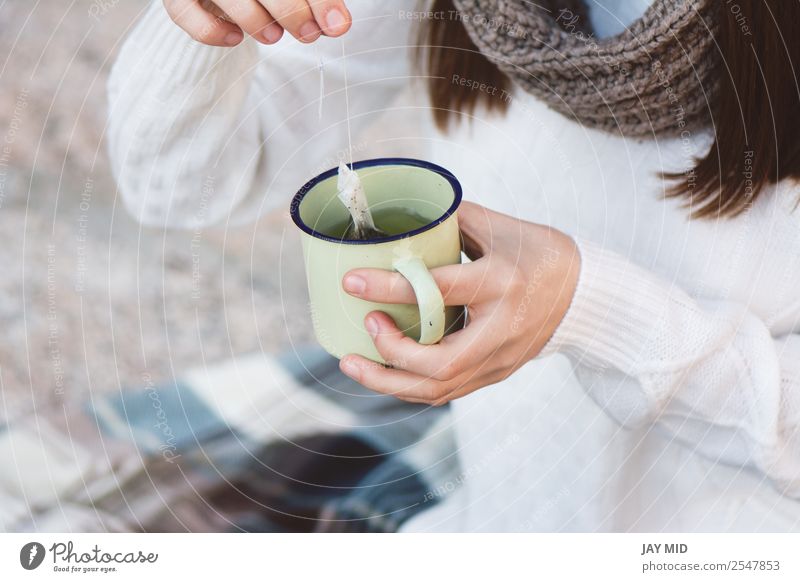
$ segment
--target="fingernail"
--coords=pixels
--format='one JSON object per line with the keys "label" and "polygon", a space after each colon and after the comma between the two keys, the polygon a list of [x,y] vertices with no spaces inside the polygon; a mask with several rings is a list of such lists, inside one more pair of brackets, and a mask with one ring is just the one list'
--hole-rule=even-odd
{"label": "fingernail", "polygon": [[366,288],[366,282],[364,278],[360,276],[356,275],[347,275],[343,282],[344,289],[349,293],[353,295],[359,295],[363,294]]}
{"label": "fingernail", "polygon": [[308,21],[300,27],[299,32],[300,40],[307,41],[311,41],[321,34],[321,31],[315,21]]}
{"label": "fingernail", "polygon": [[243,38],[243,34],[240,32],[230,32],[225,36],[224,41],[226,45],[231,46],[237,45],[241,42]]}
{"label": "fingernail", "polygon": [[340,370],[347,375],[353,378],[357,377],[360,371],[358,366],[352,359],[345,357],[340,362]]}
{"label": "fingernail", "polygon": [[374,338],[378,334],[379,330],[379,324],[376,318],[370,316],[366,318],[365,322],[365,326],[369,334]]}
{"label": "fingernail", "polygon": [[268,43],[272,44],[276,42],[281,39],[283,32],[283,28],[279,25],[277,23],[273,22],[265,28],[266,29],[262,32],[262,36]]}
{"label": "fingernail", "polygon": [[332,9],[327,13],[326,18],[326,24],[328,31],[333,32],[338,32],[340,28],[342,28],[346,25],[346,20],[343,14],[337,9]]}

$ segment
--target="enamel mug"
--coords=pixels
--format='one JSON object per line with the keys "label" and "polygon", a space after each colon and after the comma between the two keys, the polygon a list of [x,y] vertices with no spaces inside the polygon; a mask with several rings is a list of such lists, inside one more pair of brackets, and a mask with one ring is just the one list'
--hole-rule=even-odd
{"label": "enamel mug", "polygon": [[[462,327],[464,308],[455,306],[445,308],[441,294],[428,269],[461,262],[461,246],[456,213],[462,197],[461,187],[454,175],[442,167],[420,160],[401,158],[383,158],[355,162],[352,166],[358,173],[372,212],[397,208],[423,218],[424,227],[371,240],[343,240],[333,234],[335,227],[348,220],[349,213],[337,196],[337,168],[330,169],[306,183],[294,197],[290,209],[292,220],[301,231],[303,253],[308,284],[311,315],[316,339],[326,351],[338,358],[354,352],[379,363],[386,363],[379,354],[364,326],[364,320],[369,311],[380,310],[390,315],[404,334],[423,344],[435,344],[445,335]],[[343,290],[342,279],[350,269],[368,267],[398,271],[410,282],[418,301],[413,305],[385,304],[366,301],[352,296]]]}

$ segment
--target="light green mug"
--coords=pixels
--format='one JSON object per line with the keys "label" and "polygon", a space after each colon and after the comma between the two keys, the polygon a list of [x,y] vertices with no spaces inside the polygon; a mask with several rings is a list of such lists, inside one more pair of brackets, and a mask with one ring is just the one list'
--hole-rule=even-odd
{"label": "light green mug", "polygon": [[[358,171],[370,208],[377,212],[396,208],[423,218],[424,226],[409,231],[369,240],[343,240],[334,233],[350,216],[337,196],[337,167],[329,170],[310,180],[293,198],[290,210],[293,221],[300,229],[309,291],[311,315],[316,338],[324,349],[338,358],[353,352],[380,363],[385,363],[364,327],[364,319],[369,312],[379,310],[388,313],[404,333],[422,344],[432,344],[463,325],[463,307],[445,307],[441,293],[428,269],[461,262],[461,245],[456,213],[462,197],[461,186],[453,174],[441,167],[424,161],[402,158],[381,158],[355,162],[352,168]],[[342,289],[342,279],[349,270],[367,267],[398,271],[409,281],[417,297],[417,305],[385,304],[370,302],[349,295]]]}

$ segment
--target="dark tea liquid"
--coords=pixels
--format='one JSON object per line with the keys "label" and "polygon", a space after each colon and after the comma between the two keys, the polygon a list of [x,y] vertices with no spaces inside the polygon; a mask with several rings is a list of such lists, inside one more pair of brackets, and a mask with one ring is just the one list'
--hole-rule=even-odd
{"label": "dark tea liquid", "polygon": [[[373,210],[372,215],[376,227],[391,236],[409,232],[427,225],[433,220],[412,209],[400,207],[387,207]],[[353,238],[347,235],[353,221],[349,216],[347,219],[325,229],[326,235],[345,240]]]}

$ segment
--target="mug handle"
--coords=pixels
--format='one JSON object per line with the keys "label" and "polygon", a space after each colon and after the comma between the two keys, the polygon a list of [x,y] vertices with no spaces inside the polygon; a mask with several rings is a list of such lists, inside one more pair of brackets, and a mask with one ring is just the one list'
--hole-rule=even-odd
{"label": "mug handle", "polygon": [[434,344],[440,341],[444,335],[445,323],[445,309],[444,302],[441,292],[424,262],[418,257],[404,257],[396,259],[393,263],[393,268],[402,274],[410,283],[416,296],[419,307],[421,335],[418,343],[426,345]]}

